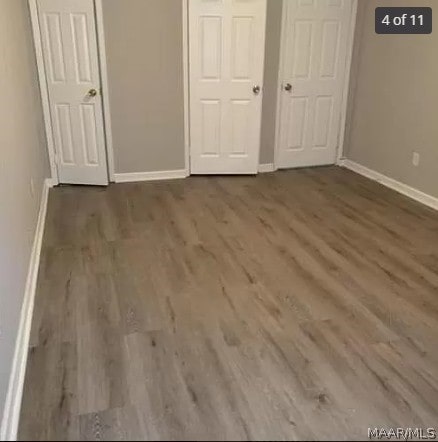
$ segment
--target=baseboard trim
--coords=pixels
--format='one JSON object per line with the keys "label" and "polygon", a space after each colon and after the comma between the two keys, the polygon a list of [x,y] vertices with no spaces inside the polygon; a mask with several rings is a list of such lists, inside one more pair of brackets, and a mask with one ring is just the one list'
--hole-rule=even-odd
{"label": "baseboard trim", "polygon": [[266,173],[273,172],[275,171],[275,167],[273,163],[267,163],[263,164],[260,164],[258,167],[258,172],[261,173]]}
{"label": "baseboard trim", "polygon": [[190,175],[186,169],[180,169],[182,170],[160,171],[149,172],[129,173],[115,173],[115,182],[118,183],[139,182],[142,181],[154,181],[163,180],[180,179],[185,178]]}
{"label": "baseboard trim", "polygon": [[51,179],[46,179],[43,186],[37,224],[30,259],[29,266],[20,318],[19,327],[15,345],[15,349],[11,372],[0,432],[0,440],[5,441],[17,440],[17,437],[26,368],[35,295],[38,274],[43,236],[47,210],[49,190],[53,185]]}
{"label": "baseboard trim", "polygon": [[378,182],[385,186],[402,194],[408,197],[433,209],[438,210],[438,198],[432,196],[418,190],[398,181],[350,160],[346,159],[342,159],[339,163],[339,165],[355,172],[361,175]]}
{"label": "baseboard trim", "polygon": [[59,184],[56,179],[51,178],[47,178],[45,181],[45,183],[49,189],[53,187],[58,185]]}

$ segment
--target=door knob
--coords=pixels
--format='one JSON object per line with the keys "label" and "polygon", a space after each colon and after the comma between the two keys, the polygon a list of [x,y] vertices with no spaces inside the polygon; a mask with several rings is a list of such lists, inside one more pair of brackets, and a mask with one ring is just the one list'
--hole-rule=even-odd
{"label": "door knob", "polygon": [[90,97],[96,97],[98,93],[99,92],[95,89],[90,89],[87,95]]}
{"label": "door knob", "polygon": [[292,85],[289,83],[287,83],[284,87],[285,91],[290,92],[292,91]]}
{"label": "door knob", "polygon": [[258,85],[257,85],[253,87],[253,92],[256,96],[257,95],[260,93],[261,89],[262,88]]}

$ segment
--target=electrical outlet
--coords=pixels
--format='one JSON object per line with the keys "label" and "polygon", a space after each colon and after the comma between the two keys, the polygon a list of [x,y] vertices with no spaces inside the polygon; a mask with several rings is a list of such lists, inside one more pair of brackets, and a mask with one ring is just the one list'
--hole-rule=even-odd
{"label": "electrical outlet", "polygon": [[420,163],[420,154],[417,152],[413,152],[412,160],[412,164],[416,167],[418,167]]}
{"label": "electrical outlet", "polygon": [[34,197],[35,197],[35,190],[34,181],[32,177],[30,180],[30,188],[31,196]]}

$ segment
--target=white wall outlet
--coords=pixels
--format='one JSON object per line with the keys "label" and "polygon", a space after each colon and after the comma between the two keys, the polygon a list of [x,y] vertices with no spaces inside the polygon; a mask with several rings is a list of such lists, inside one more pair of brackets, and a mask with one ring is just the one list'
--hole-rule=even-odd
{"label": "white wall outlet", "polygon": [[412,159],[412,164],[416,167],[418,167],[420,163],[420,154],[417,152],[413,152]]}

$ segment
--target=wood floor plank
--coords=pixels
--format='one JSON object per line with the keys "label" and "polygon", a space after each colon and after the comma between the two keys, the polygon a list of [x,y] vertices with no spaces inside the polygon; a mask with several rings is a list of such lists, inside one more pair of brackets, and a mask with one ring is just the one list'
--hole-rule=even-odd
{"label": "wood floor plank", "polygon": [[438,420],[438,213],[359,175],[335,166],[263,174],[256,177],[191,177],[185,180],[111,185],[104,189],[64,186],[51,190],[39,275],[19,433],[20,440],[265,440],[366,439],[368,427],[434,427]]}

